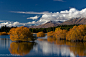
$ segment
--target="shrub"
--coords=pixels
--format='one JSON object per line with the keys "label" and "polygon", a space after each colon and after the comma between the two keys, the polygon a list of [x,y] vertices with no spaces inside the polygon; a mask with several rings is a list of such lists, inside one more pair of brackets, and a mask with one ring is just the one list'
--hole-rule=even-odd
{"label": "shrub", "polygon": [[29,28],[25,27],[21,26],[23,27],[12,28],[9,32],[11,41],[12,40],[13,41],[34,41],[36,39],[32,36],[34,35],[30,32]]}
{"label": "shrub", "polygon": [[9,35],[5,32],[0,32],[0,35]]}
{"label": "shrub", "polygon": [[80,40],[79,41],[85,40],[86,42],[86,25],[78,25],[80,26],[75,26],[71,29],[70,30],[66,35],[67,35],[66,38],[66,40],[70,40],[71,42],[71,40],[74,41]]}
{"label": "shrub", "polygon": [[56,37],[56,39],[66,39],[66,36],[67,30],[63,30],[59,28],[56,28],[54,37]]}
{"label": "shrub", "polygon": [[56,34],[55,33],[54,31],[51,31],[47,33],[47,36],[52,37]]}
{"label": "shrub", "polygon": [[37,37],[44,37],[45,35],[46,34],[42,32],[38,32],[37,35]]}

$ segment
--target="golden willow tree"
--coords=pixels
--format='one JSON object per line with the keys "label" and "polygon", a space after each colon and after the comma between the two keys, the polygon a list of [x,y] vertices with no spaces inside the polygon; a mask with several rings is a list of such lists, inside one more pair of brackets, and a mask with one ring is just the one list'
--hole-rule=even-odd
{"label": "golden willow tree", "polygon": [[23,56],[27,55],[30,51],[30,50],[34,48],[32,47],[36,44],[35,43],[29,42],[12,42],[10,45],[10,46],[9,50],[11,54]]}
{"label": "golden willow tree", "polygon": [[55,31],[55,35],[54,35],[56,39],[66,39],[66,36],[67,30],[63,30],[59,28],[56,28]]}
{"label": "golden willow tree", "polygon": [[5,32],[0,32],[0,35],[9,35]]}
{"label": "golden willow tree", "polygon": [[70,30],[66,35],[66,40],[69,40],[72,41],[70,40],[74,41],[78,40],[83,41],[81,40],[86,41],[86,25],[78,25],[80,26],[75,26],[71,29]]}
{"label": "golden willow tree", "polygon": [[54,31],[51,31],[47,33],[47,36],[52,37],[56,34],[55,33]]}
{"label": "golden willow tree", "polygon": [[29,28],[23,26],[21,27],[13,28],[9,31],[10,37],[11,40],[14,41],[34,41],[36,39],[32,36],[34,35],[30,32]]}
{"label": "golden willow tree", "polygon": [[49,42],[53,42],[57,39],[53,36],[55,36],[55,32],[53,31],[51,31],[47,33],[47,37],[48,35],[47,40]]}
{"label": "golden willow tree", "polygon": [[54,42],[55,40],[66,39],[66,36],[67,30],[63,30],[59,28],[56,28],[55,31],[56,32],[52,31],[47,33],[48,38],[46,39],[49,41],[50,41]]}
{"label": "golden willow tree", "polygon": [[37,35],[37,37],[44,37],[45,35],[45,33],[43,32],[38,32]]}

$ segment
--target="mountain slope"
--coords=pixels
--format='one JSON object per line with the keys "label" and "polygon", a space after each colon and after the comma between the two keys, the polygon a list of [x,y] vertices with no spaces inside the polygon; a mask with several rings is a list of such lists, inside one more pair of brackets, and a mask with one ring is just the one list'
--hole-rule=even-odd
{"label": "mountain slope", "polygon": [[50,21],[44,24],[37,26],[31,26],[28,28],[44,28],[55,27],[59,25],[68,25],[81,24],[86,24],[86,18],[73,18],[75,19],[71,19],[64,22],[58,21]]}
{"label": "mountain slope", "polygon": [[28,28],[45,28],[54,27],[59,25],[63,22],[59,21],[58,22],[56,21],[50,21],[46,23],[38,26],[32,26]]}
{"label": "mountain slope", "polygon": [[79,24],[86,24],[86,18],[73,18],[75,19],[71,19],[66,21],[60,24],[63,25],[68,25]]}

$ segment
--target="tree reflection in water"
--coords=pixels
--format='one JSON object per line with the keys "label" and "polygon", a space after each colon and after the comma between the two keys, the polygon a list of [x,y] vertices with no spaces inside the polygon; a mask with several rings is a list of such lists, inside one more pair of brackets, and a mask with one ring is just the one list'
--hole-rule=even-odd
{"label": "tree reflection in water", "polygon": [[55,42],[56,45],[64,45],[69,46],[70,51],[73,52],[77,57],[77,55],[82,56],[86,56],[86,42],[71,42],[63,40],[54,40],[54,38],[52,37],[48,37],[47,40],[49,42]]}
{"label": "tree reflection in water", "polygon": [[56,44],[59,45],[68,45],[71,52],[73,52],[77,57],[77,55],[82,56],[86,56],[86,42],[73,42],[61,41],[56,41]]}
{"label": "tree reflection in water", "polygon": [[24,56],[29,53],[32,48],[33,50],[33,46],[37,44],[33,42],[12,42],[10,45],[10,46],[9,50],[11,54],[16,55]]}
{"label": "tree reflection in water", "polygon": [[65,42],[67,43],[65,44],[70,46],[70,51],[71,51],[76,55],[82,56],[86,56],[86,42],[82,42],[84,43],[80,42],[75,43],[77,42],[70,43],[72,42]]}

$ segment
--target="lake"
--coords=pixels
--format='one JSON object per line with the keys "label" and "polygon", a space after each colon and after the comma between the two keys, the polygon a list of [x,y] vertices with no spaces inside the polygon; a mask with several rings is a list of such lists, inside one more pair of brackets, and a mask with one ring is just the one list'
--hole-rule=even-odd
{"label": "lake", "polygon": [[[79,42],[75,43],[77,42],[74,42],[70,43],[72,42],[60,41],[53,41],[55,42],[45,40],[41,41],[36,40],[35,42],[12,42],[10,39],[9,35],[2,35],[4,36],[0,36],[0,56],[3,57],[1,56],[8,57],[6,56],[10,57],[9,56],[13,57],[17,56],[18,57],[22,57],[20,56],[24,57],[28,57],[26,56],[31,57],[81,57],[79,56],[84,57],[86,56],[86,43],[85,42],[81,43],[83,42]],[[40,38],[48,39],[47,38],[47,36],[43,37]]]}

